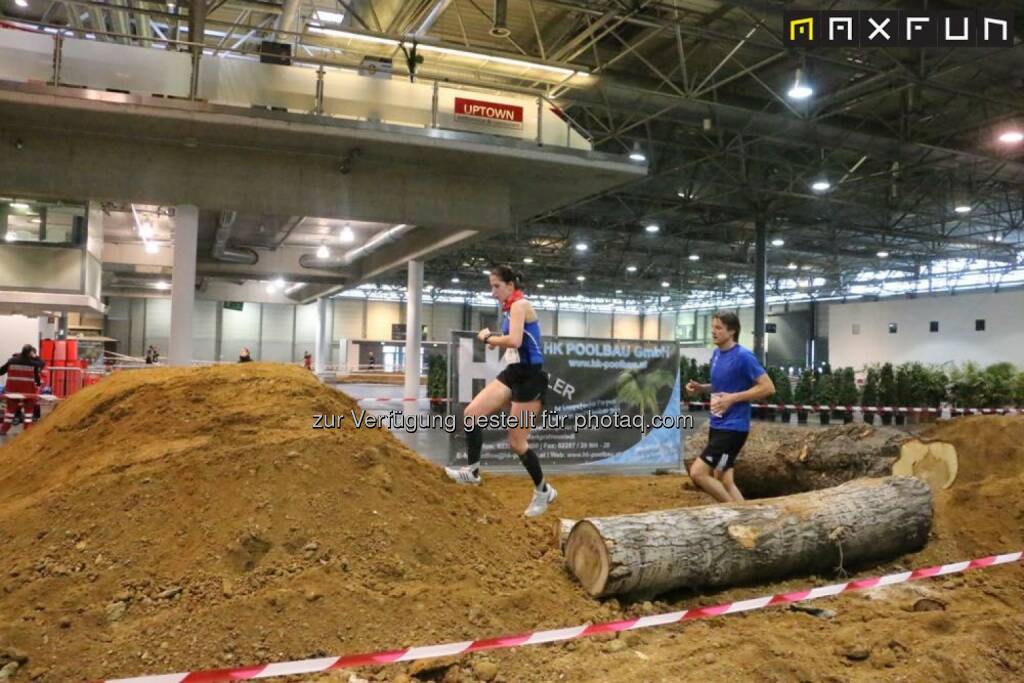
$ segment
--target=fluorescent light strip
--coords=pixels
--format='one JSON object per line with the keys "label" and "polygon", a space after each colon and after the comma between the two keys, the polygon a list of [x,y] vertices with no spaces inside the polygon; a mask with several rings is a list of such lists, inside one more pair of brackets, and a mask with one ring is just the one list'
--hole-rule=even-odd
{"label": "fluorescent light strip", "polygon": [[400,42],[394,39],[365,35],[337,29],[329,29],[316,26],[309,26],[308,31],[312,33],[322,34],[328,36],[392,46],[398,46]]}
{"label": "fluorescent light strip", "polygon": [[[453,48],[422,43],[418,43],[416,49],[472,59],[479,59],[522,68],[537,69],[551,72],[563,76],[571,76],[576,75],[589,76],[589,72],[584,69],[576,69],[543,64],[522,60]],[[392,46],[399,46],[402,42],[395,39],[362,34],[343,30],[325,28],[318,26],[308,26],[308,32],[334,37]]]}
{"label": "fluorescent light strip", "polygon": [[481,59],[494,62],[524,68],[529,68],[547,71],[564,76],[582,75],[587,77],[589,73],[585,70],[560,67],[504,57],[433,45],[420,43],[417,49],[473,59]]}

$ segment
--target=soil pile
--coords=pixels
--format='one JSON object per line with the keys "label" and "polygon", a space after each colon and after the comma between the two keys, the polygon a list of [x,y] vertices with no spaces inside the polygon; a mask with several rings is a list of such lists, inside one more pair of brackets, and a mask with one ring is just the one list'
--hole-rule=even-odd
{"label": "soil pile", "polygon": [[[485,489],[460,488],[382,429],[356,428],[352,423],[353,402],[298,368],[256,363],[199,369],[159,369],[118,373],[62,403],[46,420],[0,449],[0,546],[4,560],[0,596],[0,665],[20,661],[14,680],[69,681],[203,668],[358,651],[433,640],[457,640],[480,632],[499,633],[596,617],[602,607],[586,598],[559,567],[545,531],[520,521],[530,487],[521,487],[518,509],[509,509]],[[315,414],[345,416],[340,429],[312,430]]]}

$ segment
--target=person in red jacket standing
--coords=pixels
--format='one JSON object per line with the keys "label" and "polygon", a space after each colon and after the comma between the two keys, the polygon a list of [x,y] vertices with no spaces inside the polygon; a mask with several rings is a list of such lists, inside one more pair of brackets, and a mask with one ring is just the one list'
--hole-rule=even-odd
{"label": "person in red jacket standing", "polygon": [[27,343],[18,354],[13,355],[0,369],[0,375],[8,375],[4,390],[5,398],[5,406],[3,423],[0,427],[0,435],[4,435],[11,429],[16,411],[20,407],[22,411],[25,429],[30,428],[33,422],[35,406],[38,400],[41,377],[40,373],[44,364],[37,356],[35,347]]}

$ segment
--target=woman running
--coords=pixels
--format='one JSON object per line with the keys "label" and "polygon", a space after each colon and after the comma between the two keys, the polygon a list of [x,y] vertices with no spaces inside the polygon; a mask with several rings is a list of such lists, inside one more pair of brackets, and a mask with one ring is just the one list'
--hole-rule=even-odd
{"label": "woman running", "polygon": [[549,378],[542,368],[543,359],[540,328],[537,314],[520,289],[521,275],[507,266],[499,266],[491,271],[489,278],[492,295],[501,302],[503,311],[501,335],[484,328],[478,334],[478,338],[490,347],[505,348],[504,358],[508,366],[476,396],[463,412],[469,465],[461,468],[445,468],[447,475],[459,484],[477,485],[481,483],[479,464],[482,448],[482,430],[472,422],[509,406],[510,425],[508,441],[512,451],[517,454],[532,479],[535,488],[532,501],[523,514],[528,517],[540,516],[557,497],[556,489],[545,482],[538,456],[528,445],[528,437],[534,418],[539,413]]}

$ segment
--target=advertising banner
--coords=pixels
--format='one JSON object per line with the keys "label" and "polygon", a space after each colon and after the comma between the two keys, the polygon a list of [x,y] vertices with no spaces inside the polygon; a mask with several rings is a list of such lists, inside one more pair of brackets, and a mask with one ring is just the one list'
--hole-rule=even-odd
{"label": "advertising banner", "polygon": [[[681,416],[678,348],[675,343],[558,337],[547,337],[543,340],[544,368],[548,375],[548,390],[541,413],[535,417],[529,443],[545,466],[585,466],[596,469],[609,467],[651,470],[677,466],[681,460]],[[450,384],[458,428],[450,442],[449,460],[452,465],[467,464],[463,411],[475,395],[504,368],[498,349],[489,349],[470,332],[452,332]],[[518,467],[518,458],[507,445],[508,416],[495,414],[485,424],[482,460],[487,464]]]}

